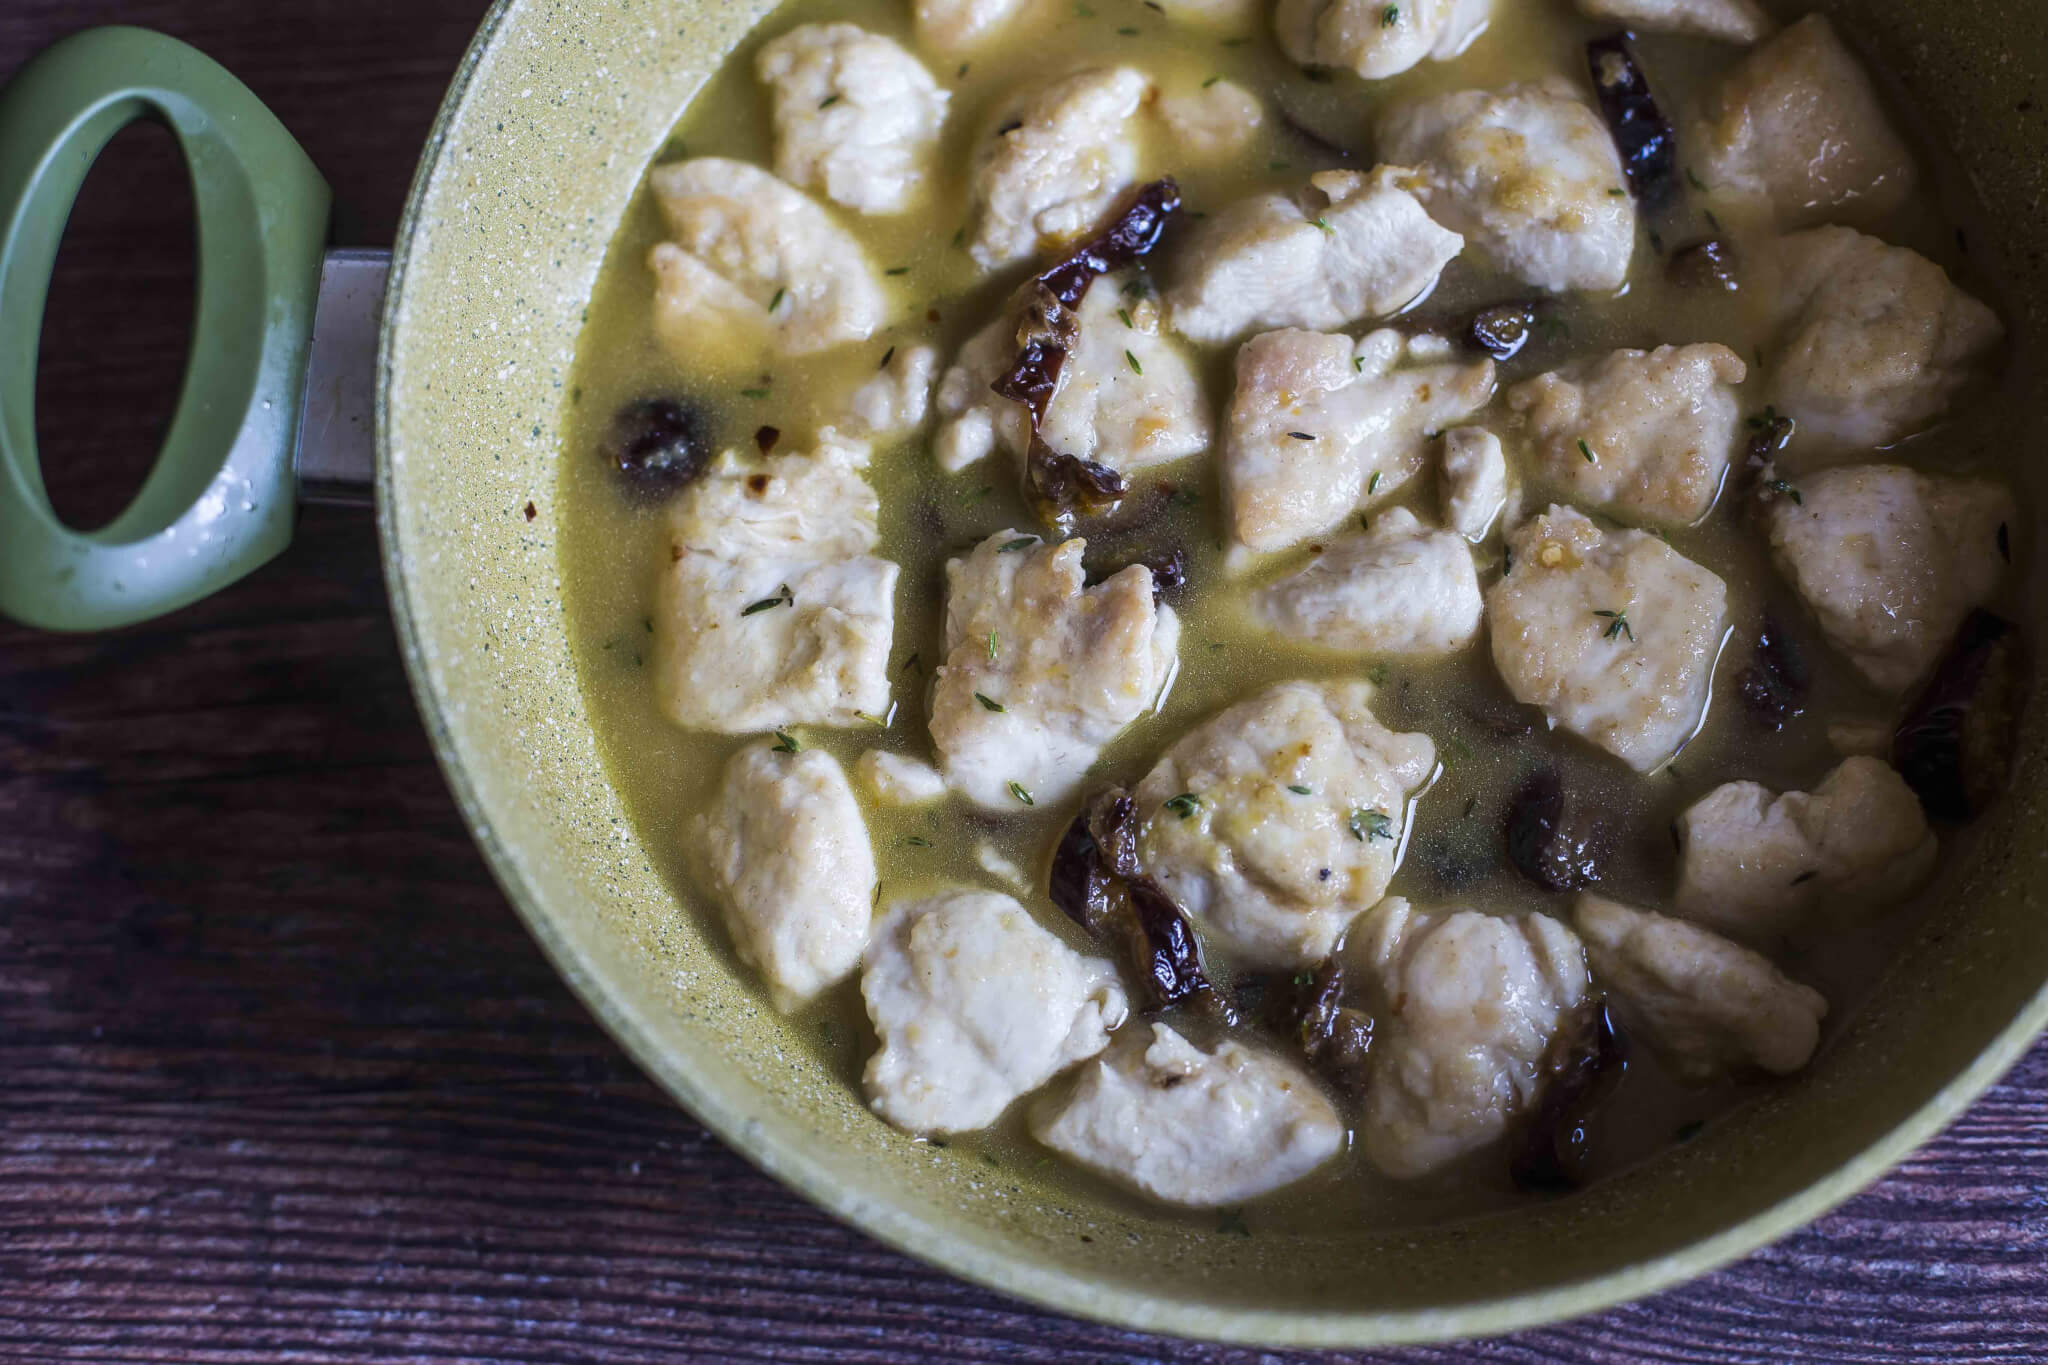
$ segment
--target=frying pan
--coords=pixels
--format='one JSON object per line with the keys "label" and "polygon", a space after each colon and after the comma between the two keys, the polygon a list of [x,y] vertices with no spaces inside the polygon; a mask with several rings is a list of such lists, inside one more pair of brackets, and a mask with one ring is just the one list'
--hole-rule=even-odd
{"label": "frying pan", "polygon": [[[552,511],[569,370],[591,287],[637,180],[692,95],[771,3],[587,3],[503,0],[486,19],[439,112],[391,257],[322,253],[328,191],[289,134],[230,76],[191,48],[137,29],[92,30],[51,48],[0,91],[0,611],[48,629],[109,629],[176,608],[257,567],[288,543],[297,498],[349,497],[371,467],[391,609],[425,725],[476,842],[514,905],[561,974],[628,1052],[691,1112],[765,1170],[876,1237],[954,1273],[1039,1303],[1136,1328],[1265,1343],[1354,1347],[1504,1331],[1643,1295],[1746,1253],[1839,1202],[1903,1157],[1998,1077],[2048,1021],[2043,708],[2036,697],[2022,732],[2019,788],[1974,830],[1972,848],[1873,995],[1806,1075],[1708,1127],[1697,1139],[1571,1197],[1417,1230],[1339,1221],[1322,1233],[1241,1235],[1089,1201],[886,1129],[735,972],[654,873],[597,753],[565,631]],[[141,116],[166,122],[184,147],[198,204],[199,288],[192,359],[159,462],[125,513],[94,534],[63,527],[43,490],[33,433],[33,368],[49,274],[70,205],[101,146]],[[2048,67],[2048,9],[2034,0],[1874,0],[1838,7],[1837,23],[1901,74],[1904,99],[1985,205],[1993,239],[1971,245],[1991,262],[2015,348],[2038,353],[2043,302],[2048,111],[2035,92]],[[2035,381],[2018,446],[2040,449],[2048,397]]]}

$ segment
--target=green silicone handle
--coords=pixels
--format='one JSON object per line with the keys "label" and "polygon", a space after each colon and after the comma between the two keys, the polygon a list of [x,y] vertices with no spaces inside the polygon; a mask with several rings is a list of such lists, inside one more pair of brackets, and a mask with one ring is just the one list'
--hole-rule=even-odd
{"label": "green silicone handle", "polygon": [[[0,612],[28,625],[61,630],[109,629],[164,614],[229,584],[276,555],[289,542],[295,511],[291,464],[330,202],[329,188],[292,137],[246,87],[206,56],[173,38],[133,28],[102,28],[69,37],[30,61],[0,93]],[[105,528],[84,534],[62,524],[46,495],[35,438],[34,387],[39,338],[54,260],[74,201],[97,155],[120,128],[149,116],[171,129],[187,161],[196,204],[198,285],[191,346],[178,404],[156,463],[129,506]]]}

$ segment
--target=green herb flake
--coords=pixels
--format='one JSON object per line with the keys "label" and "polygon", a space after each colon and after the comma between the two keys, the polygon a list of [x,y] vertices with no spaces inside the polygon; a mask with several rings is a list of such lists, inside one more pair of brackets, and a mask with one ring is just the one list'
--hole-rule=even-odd
{"label": "green herb flake", "polygon": [[771,391],[765,387],[757,388],[744,388],[739,391],[741,396],[751,399],[766,399]]}
{"label": "green herb flake", "polygon": [[1364,358],[1361,356],[1353,356],[1354,373],[1362,373]]}
{"label": "green herb flake", "polygon": [[1601,633],[1602,638],[1613,640],[1625,636],[1631,644],[1637,640],[1624,611],[1610,610],[1596,610],[1591,614],[1608,622]]}
{"label": "green herb flake", "polygon": [[1289,784],[1288,789],[1295,794],[1307,796],[1313,794],[1312,790],[1309,786],[1297,784]]}
{"label": "green herb flake", "polygon": [[1371,527],[1370,518],[1367,513],[1361,512],[1358,515],[1359,528],[1363,532],[1369,532]]}
{"label": "green herb flake", "polygon": [[1774,494],[1788,497],[1795,506],[1803,506],[1803,498],[1798,488],[1785,479],[1780,478],[1769,481],[1766,486],[1767,490]]}
{"label": "green herb flake", "polygon": [[1183,792],[1163,802],[1163,808],[1174,813],[1182,820],[1190,819],[1200,808],[1200,799],[1191,792]]}
{"label": "green herb flake", "polygon": [[1391,672],[1389,665],[1384,662],[1374,664],[1367,672],[1368,681],[1376,687],[1385,687],[1390,680]]}
{"label": "green herb flake", "polygon": [[898,842],[903,846],[921,848],[930,848],[934,846],[930,840],[918,835],[908,835],[901,838]]}
{"label": "green herb flake", "polygon": [[1362,842],[1370,842],[1375,839],[1394,840],[1395,836],[1392,820],[1388,813],[1378,809],[1354,808],[1349,814],[1348,827],[1354,838]]}
{"label": "green herb flake", "polygon": [[1312,220],[1313,225],[1319,229],[1327,233],[1334,233],[1334,230],[1327,221],[1326,217],[1320,215]]}
{"label": "green herb flake", "polygon": [[1024,535],[1006,542],[998,547],[998,553],[1005,553],[1018,551],[1029,548],[1038,543],[1039,537],[1032,535]]}
{"label": "green herb flake", "polygon": [[[1007,709],[1003,704],[978,691],[973,694],[976,700],[988,711],[995,713],[1004,713]],[[993,646],[993,635],[991,641]]]}
{"label": "green herb flake", "polygon": [[1218,75],[1212,75],[1204,80],[1201,88],[1206,89],[1210,88],[1217,84],[1222,78],[1220,74]]}
{"label": "green herb flake", "polygon": [[987,636],[987,648],[988,658],[992,663],[996,660],[998,652],[998,633],[992,629]]}
{"label": "green herb flake", "polygon": [[1688,167],[1685,170],[1685,175],[1688,182],[1695,190],[1706,193],[1708,188],[1692,168]]}
{"label": "green herb flake", "polygon": [[1389,4],[1381,11],[1380,20],[1382,28],[1393,27],[1398,23],[1400,18],[1400,10],[1397,5]]}
{"label": "green herb flake", "polygon": [[1587,463],[1597,463],[1595,454],[1585,439],[1581,438],[1577,442],[1578,449]]}
{"label": "green herb flake", "polygon": [[1375,494],[1378,486],[1381,481],[1382,475],[1381,471],[1375,471],[1368,480],[1367,491],[1368,496]]}
{"label": "green herb flake", "polygon": [[774,732],[777,742],[771,747],[774,752],[793,754],[801,750],[801,743],[792,735],[779,729]]}
{"label": "green herb flake", "polygon": [[777,595],[755,601],[744,608],[740,614],[743,618],[781,606],[794,606],[793,592],[789,584],[782,584],[778,590]]}
{"label": "green herb flake", "polygon": [[959,66],[956,72],[956,79],[964,78],[967,75],[970,68],[969,63],[963,62]]}
{"label": "green herb flake", "polygon": [[1314,441],[1318,438],[1313,434],[1302,431],[1290,431],[1288,434],[1291,438],[1302,441]]}
{"label": "green herb flake", "polygon": [[885,269],[885,274],[889,276],[900,276],[907,275],[911,268],[907,266],[897,266]]}
{"label": "green herb flake", "polygon": [[821,110],[828,108],[839,102],[841,98],[840,94],[835,93],[827,96],[820,101],[818,107]]}
{"label": "green herb flake", "polygon": [[1014,779],[1008,783],[1008,789],[1013,796],[1026,806],[1035,806],[1035,802],[1030,792]]}
{"label": "green herb flake", "polygon": [[952,239],[951,245],[955,248],[960,248],[964,246],[965,242],[965,230],[964,225],[957,229]]}
{"label": "green herb flake", "polygon": [[1143,372],[1141,364],[1132,351],[1126,348],[1124,355],[1128,366],[1134,374],[1142,376]]}
{"label": "green herb flake", "polygon": [[1280,171],[1289,169],[1291,164],[1286,161],[1282,160],[1273,160],[1268,163],[1268,171]]}
{"label": "green herb flake", "polygon": [[1128,308],[1123,307],[1119,307],[1117,311],[1119,317],[1123,324],[1127,328],[1134,328],[1134,323]]}
{"label": "green herb flake", "polygon": [[893,359],[896,352],[896,348],[893,344],[885,351],[878,365],[878,369],[886,369]]}
{"label": "green herb flake", "polygon": [[1626,195],[1626,190],[1621,188],[1611,188],[1606,192],[1612,197],[1622,197]]}
{"label": "green herb flake", "polygon": [[786,288],[778,288],[769,303],[767,311],[774,313],[786,296],[787,292]]}
{"label": "green herb flake", "polygon": [[1139,36],[1140,30],[1135,27],[1125,26],[1117,28],[1118,35],[1127,37],[1132,36]]}

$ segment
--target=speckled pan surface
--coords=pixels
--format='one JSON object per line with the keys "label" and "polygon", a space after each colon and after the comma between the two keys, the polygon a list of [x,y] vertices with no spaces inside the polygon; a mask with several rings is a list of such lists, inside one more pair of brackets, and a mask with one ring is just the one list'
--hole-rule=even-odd
{"label": "speckled pan surface", "polygon": [[[815,1071],[780,1019],[711,953],[649,866],[599,762],[567,646],[551,508],[565,386],[585,301],[636,178],[693,92],[768,3],[503,0],[486,21],[435,128],[402,230],[381,365],[379,494],[385,556],[400,636],[432,738],[478,840],[508,894],[565,977],[639,1063],[739,1151],[838,1215],[951,1272],[1077,1314],[1190,1336],[1349,1346],[1492,1332],[1590,1310],[1700,1272],[1778,1236],[1876,1177],[1986,1086],[2048,1021],[2048,874],[2043,705],[2031,709],[2020,792],[1984,829],[1979,855],[1895,966],[1889,983],[1807,1078],[1648,1165],[1569,1200],[1420,1233],[1338,1228],[1324,1237],[1232,1236],[1059,1201],[962,1153],[909,1143],[868,1116],[855,1095]],[[2047,8],[2032,0],[1958,4],[1890,0],[1836,10],[1849,31],[1905,72],[1909,96],[1990,208],[2003,275],[2020,287],[2001,303],[2019,346],[2040,346],[2048,225],[2040,205],[2048,154]],[[2040,444],[2039,423],[2011,439]]]}

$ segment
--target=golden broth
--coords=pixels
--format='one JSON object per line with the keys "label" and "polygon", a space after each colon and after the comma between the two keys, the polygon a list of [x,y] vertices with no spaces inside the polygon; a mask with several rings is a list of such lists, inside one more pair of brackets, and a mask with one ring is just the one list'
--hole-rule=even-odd
{"label": "golden broth", "polygon": [[[862,344],[737,377],[679,363],[654,341],[648,249],[662,237],[657,210],[644,187],[629,206],[592,301],[574,372],[556,512],[572,641],[599,743],[638,830],[681,905],[714,914],[690,862],[691,823],[742,738],[680,731],[658,716],[648,666],[654,582],[667,563],[665,513],[623,499],[596,452],[613,412],[638,397],[683,394],[715,419],[720,446],[752,449],[756,427],[779,428],[779,450],[804,450],[837,401],[899,345],[935,343],[942,361],[992,316],[1023,270],[981,277],[955,239],[966,218],[968,153],[1006,94],[1067,64],[1139,63],[1168,92],[1223,75],[1263,95],[1269,115],[1250,148],[1229,168],[1183,167],[1156,138],[1142,175],[1175,174],[1194,214],[1340,164],[1371,166],[1369,123],[1383,101],[1562,72],[1583,83],[1583,41],[1612,27],[1581,20],[1560,4],[1507,5],[1466,55],[1369,85],[1346,74],[1312,79],[1281,57],[1264,25],[1240,35],[1177,24],[1135,0],[1040,7],[1024,40],[1001,39],[956,69],[929,63],[954,96],[943,140],[945,172],[919,210],[896,217],[835,213],[867,247],[904,319]],[[1435,739],[1444,771],[1420,802],[1393,894],[1505,912],[1564,909],[1505,865],[1500,828],[1509,795],[1530,770],[1547,762],[1630,831],[1602,889],[1635,905],[1665,906],[1676,874],[1669,826],[1680,810],[1721,782],[1747,777],[1777,788],[1809,787],[1840,759],[1825,736],[1831,720],[1892,721],[1896,711],[1823,646],[1729,492],[1702,525],[1669,534],[1672,545],[1728,582],[1731,632],[1706,725],[1673,765],[1646,778],[1562,732],[1501,739],[1469,714],[1505,697],[1483,640],[1459,658],[1418,663],[1323,651],[1256,628],[1245,611],[1248,589],[1299,566],[1310,551],[1290,552],[1235,578],[1223,571],[1219,495],[1208,455],[1135,476],[1177,489],[1154,540],[1178,542],[1190,557],[1178,678],[1163,706],[1110,744],[1094,771],[1101,780],[1134,783],[1173,739],[1225,704],[1285,677],[1365,676],[1382,685],[1374,709],[1391,728],[1424,730]],[[1015,466],[999,454],[954,476],[939,470],[923,436],[878,446],[870,476],[881,497],[882,555],[901,564],[890,723],[851,731],[799,726],[799,738],[848,764],[874,746],[930,757],[923,706],[929,666],[938,661],[945,560],[1004,527],[1038,531],[1018,496]],[[1631,282],[1617,297],[1568,296],[1522,354],[1500,368],[1503,387],[1583,353],[1713,339],[1754,361],[1765,339],[1755,289],[1731,295],[1668,285],[1661,253],[1713,234],[1743,250],[1745,224],[1709,221],[1696,196],[1645,223]],[[1046,866],[1072,805],[994,816],[951,800],[919,810],[864,803],[886,900],[962,883],[1014,891],[1079,948],[1085,939],[1044,896]],[[1382,1222],[1425,1222],[1522,1200],[1493,1149],[1419,1182],[1379,1178],[1355,1151],[1240,1215],[1268,1227],[1311,1226],[1362,1213]],[[662,159],[714,154],[771,163],[769,100],[752,75],[759,44],[807,20],[845,20],[910,43],[905,7],[893,0],[794,0],[765,21],[691,104]],[[1756,1087],[1680,1088],[1641,1046],[1596,1124],[1600,1164],[1614,1170],[1687,1135]],[[1830,1034],[1868,991],[1917,909],[1909,905],[1877,921],[1813,933],[1780,956],[1781,966],[1828,995]],[[1731,694],[1767,604],[1814,674],[1806,712],[1774,737],[1759,730]],[[1876,232],[1929,256],[1994,306],[2000,294],[1963,248],[1974,208],[1941,179],[1945,163],[1921,144],[1921,169],[1937,187]],[[2002,391],[1885,457],[1949,472],[1986,468],[2023,480],[1997,433],[2017,427]],[[1668,116],[1741,53],[1725,45],[1650,34],[1635,45]],[[855,1088],[874,1041],[852,980],[808,1010],[818,1061]],[[1110,1200],[1133,1199],[1025,1139],[1014,1112],[1002,1128],[948,1142],[976,1146],[991,1165]],[[1476,306],[1530,294],[1466,257],[1396,326],[1455,325]],[[1202,361],[1211,404],[1227,402],[1231,348],[1212,348]],[[1426,473],[1394,499],[1434,523],[1437,491]],[[1275,116],[1280,111],[1354,154],[1341,164]],[[983,864],[984,847],[1020,869],[1029,886],[1012,884]],[[1944,832],[1944,869],[1968,856],[1968,835]],[[1483,585],[1498,575],[1499,533],[1481,550]],[[1543,489],[1526,487],[1522,507],[1541,507]]]}

